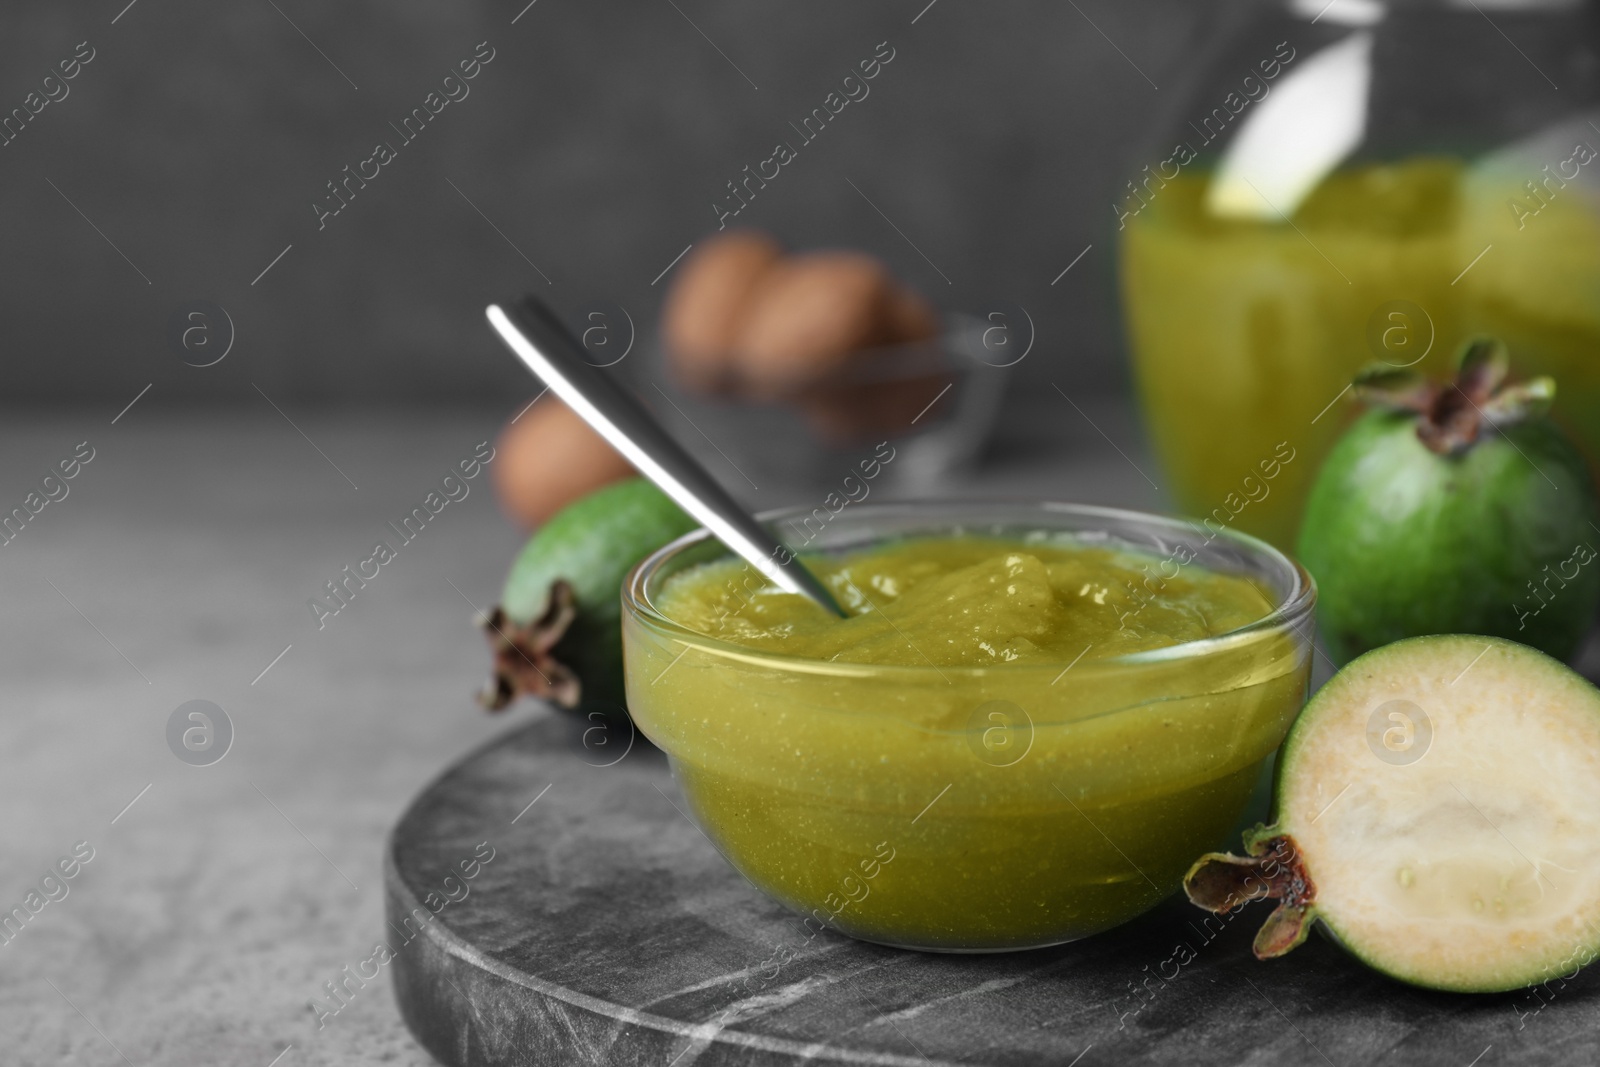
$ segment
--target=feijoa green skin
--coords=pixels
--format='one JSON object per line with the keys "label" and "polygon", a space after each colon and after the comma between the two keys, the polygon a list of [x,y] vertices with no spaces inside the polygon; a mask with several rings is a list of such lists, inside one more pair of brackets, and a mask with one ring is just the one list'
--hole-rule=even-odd
{"label": "feijoa green skin", "polygon": [[620,588],[627,571],[654,550],[699,526],[656,487],[642,478],[632,478],[601,489],[567,505],[534,534],[513,563],[499,605],[484,623],[495,658],[493,678],[479,699],[495,711],[526,693],[568,707],[623,702],[620,621]]}
{"label": "feijoa green skin", "polygon": [[[1317,580],[1319,631],[1330,654],[1341,664],[1369,650],[1408,637],[1440,633],[1474,633],[1516,640],[1563,660],[1570,660],[1593,620],[1600,597],[1600,505],[1585,461],[1549,419],[1537,412],[1499,425],[1479,424],[1471,408],[1458,408],[1437,424],[1423,411],[1378,409],[1362,415],[1330,453],[1308,500],[1297,556]],[[1430,445],[1423,438],[1458,433],[1465,418],[1470,434]]]}

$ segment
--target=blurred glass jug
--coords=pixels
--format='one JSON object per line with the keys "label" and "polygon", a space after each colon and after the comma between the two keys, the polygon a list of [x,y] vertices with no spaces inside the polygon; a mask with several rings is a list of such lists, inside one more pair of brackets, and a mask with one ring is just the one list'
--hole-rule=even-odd
{"label": "blurred glass jug", "polygon": [[1146,422],[1179,509],[1291,546],[1316,467],[1356,410],[1345,391],[1355,370],[1377,359],[1443,376],[1466,336],[1488,331],[1509,343],[1515,377],[1552,374],[1559,384],[1555,414],[1595,463],[1600,454],[1600,18],[1588,0],[1283,0],[1234,5],[1220,22],[1159,136],[1145,147],[1112,209],[1118,219],[1123,312]]}

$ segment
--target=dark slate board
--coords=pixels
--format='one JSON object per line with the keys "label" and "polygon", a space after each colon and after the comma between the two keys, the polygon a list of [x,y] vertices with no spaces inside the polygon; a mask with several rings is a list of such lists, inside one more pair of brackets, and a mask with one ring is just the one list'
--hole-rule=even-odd
{"label": "dark slate board", "polygon": [[[423,1045],[452,1067],[522,1064],[748,1064],[845,1063],[898,1067],[938,1065],[1269,1064],[1436,1064],[1456,1067],[1600,1061],[1600,968],[1532,993],[1466,997],[1418,991],[1372,974],[1319,937],[1279,962],[1259,963],[1250,956],[1249,939],[1265,912],[1258,906],[1219,928],[1179,899],[1120,929],[1058,948],[1005,955],[931,955],[858,943],[829,931],[810,939],[798,919],[762,896],[733,871],[685,816],[663,756],[642,740],[628,748],[627,725],[609,729],[541,711],[535,720],[467,759],[424,790],[398,823],[389,842],[386,869],[391,969],[402,1016]],[[785,946],[794,958],[778,968],[766,961]],[[416,906],[431,919],[401,925]]]}

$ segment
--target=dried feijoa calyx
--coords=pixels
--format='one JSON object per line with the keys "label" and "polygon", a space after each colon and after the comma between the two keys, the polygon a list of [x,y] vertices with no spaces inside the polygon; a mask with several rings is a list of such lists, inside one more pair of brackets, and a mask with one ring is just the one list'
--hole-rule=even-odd
{"label": "dried feijoa calyx", "polygon": [[1504,991],[1568,975],[1600,954],[1600,691],[1563,664],[1531,648],[1501,639],[1449,634],[1408,639],[1365,654],[1348,665],[1315,695],[1295,722],[1279,756],[1275,821],[1245,834],[1247,856],[1212,854],[1200,858],[1184,879],[1190,901],[1218,914],[1267,897],[1278,903],[1255,941],[1255,955],[1266,960],[1295,948],[1318,921],[1351,953],[1378,971],[1417,986],[1460,992]]}
{"label": "dried feijoa calyx", "polygon": [[490,710],[501,710],[525,693],[569,709],[582,703],[623,703],[619,589],[627,572],[647,554],[699,526],[649,481],[635,477],[600,489],[564,507],[533,535],[514,562],[498,605],[483,622],[494,658],[492,678],[479,697]]}
{"label": "dried feijoa calyx", "polygon": [[1319,633],[1332,657],[1339,662],[1402,638],[1439,633],[1478,633],[1517,640],[1564,660],[1572,658],[1600,606],[1600,498],[1582,456],[1546,415],[1556,391],[1549,377],[1506,385],[1509,359],[1501,343],[1485,337],[1465,345],[1454,382],[1436,383],[1413,371],[1378,365],[1357,377],[1353,390],[1370,408],[1339,440],[1320,470],[1303,518],[1297,555],[1317,581]]}

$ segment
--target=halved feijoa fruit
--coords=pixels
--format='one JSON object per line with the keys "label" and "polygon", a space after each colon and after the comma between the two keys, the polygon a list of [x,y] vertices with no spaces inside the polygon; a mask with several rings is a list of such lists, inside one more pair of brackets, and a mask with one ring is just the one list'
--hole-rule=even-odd
{"label": "halved feijoa fruit", "polygon": [[1442,990],[1482,992],[1512,989],[1567,975],[1600,955],[1600,692],[1572,670],[1534,649],[1502,639],[1450,635],[1411,638],[1367,653],[1352,662],[1316,694],[1296,721],[1280,754],[1275,822],[1246,833],[1247,857],[1207,854],[1185,876],[1190,900],[1218,914],[1268,896],[1280,902],[1254,943],[1263,960],[1291,950],[1319,920],[1351,953],[1381,972],[1410,983]]}

